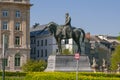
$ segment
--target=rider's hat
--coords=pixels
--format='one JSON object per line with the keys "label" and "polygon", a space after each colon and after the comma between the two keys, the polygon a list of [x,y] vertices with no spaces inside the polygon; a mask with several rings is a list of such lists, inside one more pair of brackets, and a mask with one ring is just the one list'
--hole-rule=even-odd
{"label": "rider's hat", "polygon": [[68,11],[66,14],[67,15],[69,15]]}

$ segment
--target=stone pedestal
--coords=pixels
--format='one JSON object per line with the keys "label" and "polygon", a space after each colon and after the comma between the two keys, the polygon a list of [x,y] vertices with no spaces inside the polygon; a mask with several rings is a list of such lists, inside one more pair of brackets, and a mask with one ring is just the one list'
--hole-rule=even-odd
{"label": "stone pedestal", "polygon": [[[48,65],[45,71],[66,71],[64,72],[69,71],[76,71],[76,66],[77,62],[74,57],[74,55],[50,55],[48,59]],[[79,66],[78,70],[80,71],[84,71],[89,72],[93,70],[91,69],[88,56],[84,55],[82,56],[80,56],[79,63],[78,68]]]}

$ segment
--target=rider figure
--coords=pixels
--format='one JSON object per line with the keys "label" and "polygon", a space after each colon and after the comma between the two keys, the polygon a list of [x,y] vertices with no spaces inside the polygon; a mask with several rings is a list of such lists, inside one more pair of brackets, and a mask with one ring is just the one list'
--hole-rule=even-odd
{"label": "rider figure", "polygon": [[[65,39],[68,35],[69,34],[70,37],[72,33],[71,34],[72,30],[71,32],[71,16],[70,18],[69,13],[66,13],[65,16],[65,24],[63,30],[63,35]],[[68,34],[66,34],[67,32]]]}

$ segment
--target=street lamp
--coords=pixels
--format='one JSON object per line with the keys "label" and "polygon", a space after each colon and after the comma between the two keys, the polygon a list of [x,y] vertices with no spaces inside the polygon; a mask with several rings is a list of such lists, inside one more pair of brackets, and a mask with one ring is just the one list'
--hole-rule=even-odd
{"label": "street lamp", "polygon": [[3,45],[2,56],[3,54],[2,61],[2,69],[3,71],[2,76],[2,80],[5,80],[5,53],[8,46],[8,39],[7,35],[3,34]]}
{"label": "street lamp", "polygon": [[3,52],[2,63],[2,71],[3,69],[2,76],[2,80],[5,80],[5,42],[4,38],[5,40],[5,35],[3,33],[3,47],[2,54]]}

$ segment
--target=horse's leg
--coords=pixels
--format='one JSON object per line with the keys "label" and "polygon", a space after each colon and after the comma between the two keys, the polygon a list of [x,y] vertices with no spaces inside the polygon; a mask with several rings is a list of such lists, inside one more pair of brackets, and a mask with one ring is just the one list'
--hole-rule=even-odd
{"label": "horse's leg", "polygon": [[55,37],[58,48],[58,50],[57,54],[60,54],[59,42],[57,37]]}
{"label": "horse's leg", "polygon": [[62,50],[61,43],[61,39],[59,39],[59,44],[60,44],[59,48],[60,50],[60,54],[62,54]]}
{"label": "horse's leg", "polygon": [[79,41],[75,42],[77,43],[77,47],[78,47],[77,53],[81,54],[81,49]]}
{"label": "horse's leg", "polygon": [[61,42],[61,39],[59,37],[57,41],[58,45],[58,48],[59,54],[62,54]]}
{"label": "horse's leg", "polygon": [[76,51],[80,54],[81,54],[81,50],[80,43],[78,43],[77,47],[78,45],[78,51]]}
{"label": "horse's leg", "polygon": [[77,53],[81,54],[81,49],[79,40],[73,39],[75,42],[78,48]]}
{"label": "horse's leg", "polygon": [[61,43],[59,49],[60,47],[60,54],[62,54],[62,52]]}
{"label": "horse's leg", "polygon": [[60,45],[58,43],[58,52],[60,55]]}

